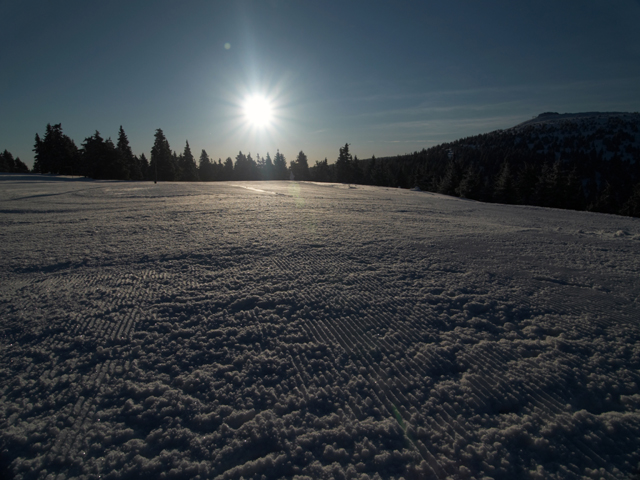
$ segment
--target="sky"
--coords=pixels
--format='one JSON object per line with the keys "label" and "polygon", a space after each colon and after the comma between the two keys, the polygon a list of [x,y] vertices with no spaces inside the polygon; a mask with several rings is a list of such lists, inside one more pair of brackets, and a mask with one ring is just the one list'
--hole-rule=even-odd
{"label": "sky", "polygon": [[[457,139],[513,126],[543,112],[640,111],[640,0],[542,0],[534,2],[458,0],[424,1],[164,0],[59,1],[7,0],[0,2],[0,146],[32,166],[35,133],[43,135],[47,124],[61,123],[63,131],[79,145],[96,131],[115,140],[122,124],[135,154],[149,157],[156,129],[161,127],[174,151],[181,153],[187,140],[197,160],[203,148],[213,159],[235,157],[239,152],[274,156],[278,148],[290,162],[302,149],[312,164],[325,158],[334,163],[341,146],[349,142],[351,153],[363,158],[399,155]],[[272,109],[272,121],[260,127],[250,122],[243,110],[247,97],[265,97]]]}

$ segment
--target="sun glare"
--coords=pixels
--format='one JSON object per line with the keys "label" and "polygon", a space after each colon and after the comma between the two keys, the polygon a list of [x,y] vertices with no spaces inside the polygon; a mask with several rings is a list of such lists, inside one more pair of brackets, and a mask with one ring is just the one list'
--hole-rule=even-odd
{"label": "sun glare", "polygon": [[273,118],[273,109],[271,104],[267,98],[260,96],[253,96],[246,99],[243,106],[244,115],[246,119],[252,126],[259,127],[267,127],[271,125]]}

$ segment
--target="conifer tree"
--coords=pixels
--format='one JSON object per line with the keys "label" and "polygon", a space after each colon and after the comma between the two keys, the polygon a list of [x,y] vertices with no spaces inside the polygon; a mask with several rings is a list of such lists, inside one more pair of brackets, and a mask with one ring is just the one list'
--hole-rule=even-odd
{"label": "conifer tree", "polygon": [[640,183],[637,183],[635,186],[631,195],[627,200],[621,209],[621,214],[624,215],[636,217],[640,217]]}
{"label": "conifer tree", "polygon": [[144,153],[142,153],[138,159],[138,164],[139,164],[142,176],[142,179],[149,180],[151,179],[149,171],[149,163]]}
{"label": "conifer tree", "polygon": [[286,160],[283,154],[281,154],[278,149],[273,161],[274,165],[273,170],[274,171],[273,178],[276,180],[285,180],[289,179],[289,174]]}
{"label": "conifer tree", "polygon": [[614,188],[608,181],[600,194],[597,199],[595,205],[591,206],[591,210],[598,212],[605,213],[610,213],[612,214],[617,213],[620,208],[619,195],[615,188]]}
{"label": "conifer tree", "polygon": [[386,165],[381,161],[374,158],[374,161],[371,167],[370,171],[371,183],[377,186],[383,186],[387,185],[387,180]]}
{"label": "conifer tree", "polygon": [[94,135],[86,138],[82,144],[82,154],[84,158],[85,170],[86,177],[87,176],[94,179],[102,179],[106,178],[106,170],[105,166],[106,162],[104,150],[104,140],[96,129]]}
{"label": "conifer tree", "polygon": [[15,172],[16,168],[16,162],[14,159],[12,154],[5,149],[3,153],[0,154],[0,172],[4,172],[11,173]]}
{"label": "conifer tree", "polygon": [[537,168],[532,163],[525,163],[520,169],[515,183],[516,187],[518,203],[528,205],[533,204],[539,173]]}
{"label": "conifer tree", "polygon": [[516,193],[515,184],[509,163],[507,160],[503,164],[494,184],[494,192],[493,196],[495,201],[500,203],[511,204],[515,203],[516,199]]}
{"label": "conifer tree", "polygon": [[258,170],[256,161],[252,158],[251,154],[249,153],[246,158],[247,160],[247,179],[250,180],[258,180],[259,178]]}
{"label": "conifer tree", "polygon": [[483,195],[483,181],[480,172],[475,164],[471,164],[467,169],[462,177],[457,189],[457,194],[462,198],[466,198],[476,200],[481,200]]}
{"label": "conifer tree", "polygon": [[119,151],[110,139],[104,140],[97,130],[94,135],[85,139],[82,151],[86,168],[86,175],[95,179],[102,179],[121,180],[126,179],[126,172],[122,158]]}
{"label": "conifer tree", "polygon": [[18,156],[15,159],[15,166],[14,173],[30,173],[30,171],[27,165],[23,162],[21,160]]}
{"label": "conifer tree", "polygon": [[199,165],[198,169],[199,177],[201,181],[210,181],[214,180],[213,170],[213,166],[207,153],[203,148],[199,160]]}
{"label": "conifer tree", "polygon": [[178,179],[178,166],[176,162],[176,156],[172,153],[168,142],[162,130],[157,128],[155,135],[155,140],[151,152],[151,158],[150,162],[151,176],[154,180],[161,181],[174,181]]}
{"label": "conifer tree", "polygon": [[331,182],[331,170],[328,164],[327,158],[323,159],[325,160],[320,161],[316,161],[315,165],[312,169],[311,177],[314,181],[323,182]]}
{"label": "conifer tree", "polygon": [[273,179],[273,175],[274,165],[271,158],[269,153],[267,151],[267,154],[265,160],[262,174],[262,178],[265,180],[269,180]]}
{"label": "conifer tree", "polygon": [[336,162],[336,181],[343,183],[351,183],[353,180],[353,174],[352,157],[349,151],[349,144],[345,143],[344,147],[340,147],[339,152],[339,156]]}
{"label": "conifer tree", "polygon": [[462,178],[462,167],[456,159],[453,159],[449,161],[447,169],[444,175],[438,185],[438,193],[449,195],[456,195],[458,187]]}
{"label": "conifer tree", "polygon": [[300,151],[297,156],[295,160],[290,163],[290,168],[295,180],[308,180],[310,176],[309,171],[308,160],[306,154],[302,151]]}
{"label": "conifer tree", "polygon": [[232,179],[234,175],[234,166],[232,158],[228,156],[224,163],[223,168],[222,180],[223,180],[227,181]]}
{"label": "conifer tree", "polygon": [[34,165],[34,172],[41,173],[47,173],[67,175],[84,175],[81,156],[79,151],[72,139],[63,134],[61,124],[47,124],[45,135],[42,140],[36,133],[34,149],[35,154]]}
{"label": "conifer tree", "polygon": [[256,163],[256,179],[260,180],[264,180],[264,175],[265,165],[266,163],[265,158],[260,156],[260,154],[256,154],[255,165]]}
{"label": "conifer tree", "polygon": [[245,155],[240,151],[236,158],[233,172],[234,172],[233,178],[236,180],[251,180],[251,167],[250,163],[254,160],[249,160],[246,155]]}
{"label": "conifer tree", "polygon": [[143,180],[142,170],[138,159],[133,155],[128,138],[121,125],[118,132],[117,149],[122,164],[122,168],[124,175],[124,179],[135,180]]}
{"label": "conifer tree", "polygon": [[363,169],[360,161],[357,156],[353,156],[352,167],[352,174],[351,183],[362,184],[366,183]]}
{"label": "conifer tree", "polygon": [[181,180],[186,181],[198,181],[198,172],[196,164],[189,145],[187,140],[184,151],[180,158],[180,164]]}

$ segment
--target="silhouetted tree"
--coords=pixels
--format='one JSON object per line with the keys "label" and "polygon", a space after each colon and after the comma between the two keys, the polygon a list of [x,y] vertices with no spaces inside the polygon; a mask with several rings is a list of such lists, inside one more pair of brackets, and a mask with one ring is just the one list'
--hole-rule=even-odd
{"label": "silhouetted tree", "polygon": [[352,166],[351,181],[353,183],[362,184],[366,184],[365,178],[363,166],[362,166],[360,161],[357,156],[354,156],[351,165]]}
{"label": "silhouetted tree", "polygon": [[82,160],[78,149],[72,139],[63,134],[61,124],[47,124],[45,135],[42,140],[36,133],[34,149],[35,155],[33,171],[37,173],[47,173],[67,175],[83,175]]}
{"label": "silhouetted tree", "polygon": [[247,158],[248,174],[248,179],[251,180],[258,180],[260,179],[257,165],[256,161],[252,158],[251,154],[249,153],[246,158]]}
{"label": "silhouetted tree", "polygon": [[14,173],[30,173],[30,171],[27,165],[23,162],[21,160],[18,156],[15,159],[15,164]]}
{"label": "silhouetted tree", "polygon": [[265,180],[269,180],[273,179],[274,171],[274,165],[269,153],[267,152],[264,163],[263,169],[261,174],[261,178]]}
{"label": "silhouetted tree", "polygon": [[295,160],[290,163],[290,168],[295,180],[309,180],[310,176],[309,171],[308,160],[306,154],[302,151],[300,151],[297,156]]}
{"label": "silhouetted tree", "polygon": [[10,173],[14,172],[16,167],[16,163],[14,159],[12,154],[5,149],[3,153],[0,154],[0,172],[5,172]]}
{"label": "silhouetted tree", "polygon": [[139,157],[138,161],[143,179],[149,180],[150,179],[149,166],[149,162],[143,152]]}
{"label": "silhouetted tree", "polygon": [[289,174],[286,160],[283,154],[281,154],[278,150],[274,158],[273,178],[276,180],[285,180],[289,179]]}
{"label": "silhouetted tree", "polygon": [[179,166],[180,168],[181,180],[186,181],[198,181],[198,170],[193,156],[189,144],[187,140],[184,151],[180,158],[180,162]]}
{"label": "silhouetted tree", "polygon": [[237,180],[255,180],[257,177],[257,166],[250,154],[247,156],[240,151],[238,155],[236,156],[236,160],[233,171],[233,178]]}
{"label": "silhouetted tree", "polygon": [[223,168],[223,174],[221,179],[227,181],[232,179],[234,174],[234,169],[233,160],[229,157],[226,158]]}
{"label": "silhouetted tree", "polygon": [[201,181],[214,181],[214,165],[212,164],[206,151],[203,149],[200,156],[199,161],[199,168],[198,166],[199,177]]}
{"label": "silhouetted tree", "polygon": [[154,180],[163,181],[173,181],[177,180],[179,171],[176,162],[176,156],[172,153],[168,142],[162,130],[157,128],[155,135],[155,140],[151,152],[151,158],[150,162],[151,176]]}
{"label": "silhouetted tree", "polygon": [[83,144],[82,152],[86,169],[86,175],[95,179],[107,179],[124,180],[127,176],[127,172],[122,155],[110,139],[104,140],[97,130],[94,135],[86,138]]}
{"label": "silhouetted tree", "polygon": [[143,179],[141,168],[138,160],[132,153],[127,136],[124,131],[122,126],[120,126],[118,136],[117,149],[122,165],[124,179],[137,180]]}
{"label": "silhouetted tree", "polygon": [[328,164],[327,157],[323,161],[316,161],[315,166],[311,168],[311,177],[314,181],[323,182],[329,182],[332,180],[331,175],[331,170]]}
{"label": "silhouetted tree", "polygon": [[345,143],[344,147],[340,147],[339,152],[339,156],[337,160],[335,165],[336,177],[336,181],[342,183],[352,183],[354,175],[353,174],[352,156],[349,152],[349,144]]}
{"label": "silhouetted tree", "polygon": [[388,176],[387,165],[384,161],[378,160],[374,156],[370,171],[370,178],[373,185],[379,186],[383,186],[388,185]]}

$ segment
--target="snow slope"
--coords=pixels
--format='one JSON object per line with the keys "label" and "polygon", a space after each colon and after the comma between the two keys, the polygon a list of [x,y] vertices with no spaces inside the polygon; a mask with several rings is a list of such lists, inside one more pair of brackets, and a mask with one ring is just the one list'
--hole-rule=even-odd
{"label": "snow slope", "polygon": [[581,212],[480,203],[423,192],[371,187],[285,182],[188,184],[101,182],[6,174],[0,177],[0,441],[3,472],[16,478],[401,478],[636,478],[640,471],[640,220]]}

